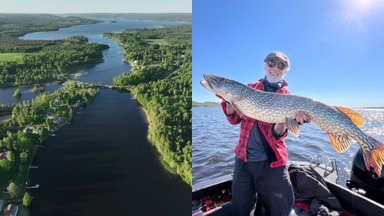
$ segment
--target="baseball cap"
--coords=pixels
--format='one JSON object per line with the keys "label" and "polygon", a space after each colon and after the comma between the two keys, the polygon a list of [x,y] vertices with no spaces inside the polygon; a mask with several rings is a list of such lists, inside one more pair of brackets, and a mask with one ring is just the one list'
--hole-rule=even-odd
{"label": "baseball cap", "polygon": [[270,52],[272,53],[268,54],[264,61],[264,62],[268,62],[266,61],[273,59],[278,59],[284,63],[289,69],[290,65],[290,62],[288,58],[284,53],[277,51],[273,52]]}

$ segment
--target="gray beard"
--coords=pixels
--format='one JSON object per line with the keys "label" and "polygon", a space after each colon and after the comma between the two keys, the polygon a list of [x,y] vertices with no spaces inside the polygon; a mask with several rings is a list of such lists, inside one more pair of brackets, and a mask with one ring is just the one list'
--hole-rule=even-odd
{"label": "gray beard", "polygon": [[283,75],[279,77],[274,78],[274,77],[269,76],[268,72],[267,74],[266,72],[266,79],[271,83],[275,83],[283,80],[284,79],[284,75]]}

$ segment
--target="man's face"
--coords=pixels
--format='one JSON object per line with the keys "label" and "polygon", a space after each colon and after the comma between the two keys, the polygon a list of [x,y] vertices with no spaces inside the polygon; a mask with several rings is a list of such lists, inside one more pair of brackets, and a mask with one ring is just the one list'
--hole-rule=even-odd
{"label": "man's face", "polygon": [[265,69],[268,81],[271,82],[277,82],[283,79],[284,79],[284,77],[287,72],[287,68],[285,64],[281,61],[277,59],[276,59],[267,60],[267,61],[265,65]]}

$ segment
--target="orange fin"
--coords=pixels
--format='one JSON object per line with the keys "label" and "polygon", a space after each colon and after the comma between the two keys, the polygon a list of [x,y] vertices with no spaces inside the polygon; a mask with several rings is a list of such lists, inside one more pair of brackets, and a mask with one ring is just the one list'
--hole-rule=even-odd
{"label": "orange fin", "polygon": [[335,151],[340,153],[345,151],[349,148],[351,144],[351,140],[347,137],[349,136],[341,135],[336,135],[329,133],[328,134],[328,135],[330,139],[332,145]]}
{"label": "orange fin", "polygon": [[363,117],[357,112],[348,108],[343,107],[339,106],[334,106],[335,108],[347,116],[353,123],[359,127],[363,126],[365,123],[365,121]]}
{"label": "orange fin", "polygon": [[376,141],[377,148],[376,148],[372,150],[370,155],[369,156],[372,161],[372,164],[376,173],[380,178],[381,175],[382,165],[384,165],[384,144],[378,141]]}

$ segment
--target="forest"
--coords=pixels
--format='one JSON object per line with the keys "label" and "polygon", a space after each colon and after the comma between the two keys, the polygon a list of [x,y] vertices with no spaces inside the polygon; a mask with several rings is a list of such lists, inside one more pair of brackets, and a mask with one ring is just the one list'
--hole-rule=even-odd
{"label": "forest", "polygon": [[0,87],[21,86],[25,85],[50,82],[59,80],[64,81],[69,78],[70,73],[76,72],[76,68],[86,65],[95,64],[101,62],[103,57],[102,52],[103,50],[109,47],[106,45],[92,43],[92,44],[85,43],[89,40],[83,36],[75,36],[56,41],[54,45],[42,47],[38,52],[24,53],[14,61],[0,61]]}
{"label": "forest", "polygon": [[115,34],[109,33],[105,35],[116,40],[125,47],[125,60],[131,64],[132,68],[131,73],[121,75],[113,79],[113,85],[119,87],[124,87],[129,89],[146,111],[150,119],[149,134],[151,140],[161,154],[163,162],[167,167],[180,175],[184,181],[191,185],[192,181],[192,150],[191,135],[192,131],[191,110],[192,78],[191,25],[167,27],[157,29],[137,29],[129,30],[119,34]]}

